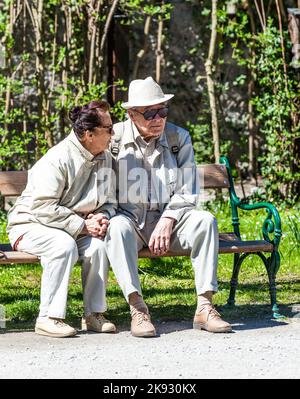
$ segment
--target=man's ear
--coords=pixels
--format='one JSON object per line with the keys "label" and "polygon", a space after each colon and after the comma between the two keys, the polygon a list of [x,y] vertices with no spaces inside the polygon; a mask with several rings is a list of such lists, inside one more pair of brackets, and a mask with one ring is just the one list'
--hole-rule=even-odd
{"label": "man's ear", "polygon": [[134,122],[135,121],[134,112],[132,110],[128,110],[128,112],[127,112],[130,119]]}

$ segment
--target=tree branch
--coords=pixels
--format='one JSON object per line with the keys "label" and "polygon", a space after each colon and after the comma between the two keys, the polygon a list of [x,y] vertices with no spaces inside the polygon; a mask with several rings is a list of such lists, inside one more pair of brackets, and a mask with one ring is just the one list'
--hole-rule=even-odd
{"label": "tree branch", "polygon": [[103,53],[104,47],[106,40],[111,21],[115,12],[117,6],[119,2],[119,0],[114,0],[109,12],[104,28],[104,29],[100,44],[100,53],[99,66],[100,70],[102,67],[104,56],[103,58]]}

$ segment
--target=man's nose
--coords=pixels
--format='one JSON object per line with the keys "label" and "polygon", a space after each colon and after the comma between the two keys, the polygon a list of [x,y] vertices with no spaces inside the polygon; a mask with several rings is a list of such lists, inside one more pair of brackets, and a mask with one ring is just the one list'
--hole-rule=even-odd
{"label": "man's nose", "polygon": [[154,118],[155,119],[162,119],[159,115],[159,113],[157,113]]}

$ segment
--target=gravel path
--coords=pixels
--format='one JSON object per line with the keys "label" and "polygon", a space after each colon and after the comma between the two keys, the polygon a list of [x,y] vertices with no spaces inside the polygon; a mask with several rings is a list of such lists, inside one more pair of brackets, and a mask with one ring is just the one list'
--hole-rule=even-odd
{"label": "gravel path", "polygon": [[116,334],[107,334],[81,333],[77,337],[64,339],[55,339],[39,336],[31,332],[7,332],[0,334],[0,378],[94,378],[116,378],[143,378],[147,379],[156,378],[162,379],[169,378],[187,379],[196,378],[300,378],[300,319],[289,319],[282,321],[267,320],[267,319],[234,324],[234,334],[214,334],[192,330],[189,322],[170,322],[157,325],[159,336],[151,339],[133,338],[128,331],[121,331]]}

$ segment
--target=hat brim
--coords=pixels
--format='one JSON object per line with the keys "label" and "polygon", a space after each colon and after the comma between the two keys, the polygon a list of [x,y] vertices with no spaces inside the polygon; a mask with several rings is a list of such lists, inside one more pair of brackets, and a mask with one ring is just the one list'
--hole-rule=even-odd
{"label": "hat brim", "polygon": [[148,101],[134,102],[135,103],[125,102],[120,105],[125,109],[129,109],[135,107],[141,107],[154,105],[162,103],[167,101],[174,97],[174,94],[165,94],[164,97],[154,100],[150,101],[146,102]]}

